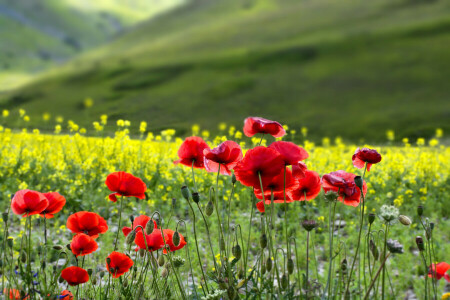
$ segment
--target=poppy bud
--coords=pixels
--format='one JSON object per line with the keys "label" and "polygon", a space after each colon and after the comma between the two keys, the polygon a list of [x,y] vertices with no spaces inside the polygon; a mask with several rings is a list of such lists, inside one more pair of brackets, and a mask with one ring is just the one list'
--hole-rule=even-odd
{"label": "poppy bud", "polygon": [[162,267],[163,266],[165,262],[164,257],[163,255],[160,255],[158,259],[158,265]]}
{"label": "poppy bud", "polygon": [[193,194],[192,192],[192,197],[194,202],[197,203],[199,203],[200,199],[199,193],[198,192],[194,192]]}
{"label": "poppy bud", "polygon": [[266,261],[266,267],[268,272],[270,272],[272,269],[273,263],[271,258],[269,256]]}
{"label": "poppy bud", "polygon": [[369,224],[372,224],[374,222],[375,218],[375,214],[373,213],[369,213],[368,218]]}
{"label": "poppy bud", "polygon": [[433,230],[435,225],[434,222],[430,222],[430,229]]}
{"label": "poppy bud", "polygon": [[268,243],[267,236],[264,232],[260,237],[260,245],[262,249],[263,247],[263,249],[267,247],[267,241]]}
{"label": "poppy bud", "polygon": [[41,266],[42,270],[45,270],[46,266],[46,262],[44,261],[42,261]]}
{"label": "poppy bud", "polygon": [[13,246],[14,241],[13,238],[9,237],[7,239],[7,244],[9,248],[12,248]]}
{"label": "poppy bud", "polygon": [[132,215],[129,216],[129,218],[132,225],[134,221],[134,216]]}
{"label": "poppy bud", "polygon": [[54,245],[53,248],[55,250],[61,250],[64,248],[62,246],[58,245]]}
{"label": "poppy bud", "polygon": [[261,273],[263,276],[266,272],[266,266],[267,265],[263,264],[261,266]]}
{"label": "poppy bud", "polygon": [[425,250],[423,238],[421,236],[417,236],[416,239],[416,243],[419,250],[419,251],[423,251]]}
{"label": "poppy bud", "polygon": [[284,291],[288,286],[288,279],[286,274],[283,274],[281,280],[281,286]]}
{"label": "poppy bud", "polygon": [[341,263],[341,269],[342,271],[346,271],[347,269],[347,260],[348,259],[344,258]]}
{"label": "poppy bud", "polygon": [[376,245],[373,241],[374,240],[370,240],[370,249],[372,254],[374,258],[374,260],[378,260],[379,256],[379,251]]}
{"label": "poppy bud", "polygon": [[[135,240],[136,236],[136,231],[134,230],[132,230],[128,235],[126,238],[126,243],[127,245],[131,245]],[[148,223],[150,223],[149,221]]]}
{"label": "poppy bud", "polygon": [[93,285],[96,285],[97,283],[97,279],[95,276],[92,280]]}
{"label": "poppy bud", "polygon": [[363,180],[361,176],[355,176],[354,178],[354,182],[357,187],[361,189],[359,190],[362,190],[363,184]]}
{"label": "poppy bud", "polygon": [[287,269],[289,274],[292,274],[294,270],[294,262],[292,258],[289,258],[287,262]]}
{"label": "poppy bud", "polygon": [[154,222],[151,220],[149,220],[146,225],[145,228],[145,234],[149,235],[150,234],[153,232],[154,228]]}
{"label": "poppy bud", "polygon": [[222,236],[219,240],[219,244],[221,251],[225,251],[225,242]]}
{"label": "poppy bud", "polygon": [[208,217],[211,216],[214,210],[214,206],[212,201],[210,200],[207,204],[205,211],[205,212]]}
{"label": "poppy bud", "polygon": [[336,192],[332,191],[328,191],[325,195],[325,199],[330,202],[336,201],[338,197],[338,194]]}
{"label": "poppy bud", "polygon": [[[64,282],[64,278],[60,276],[58,279],[59,284],[60,283],[63,283]],[[21,299],[22,299],[22,298],[21,297]]]}
{"label": "poppy bud", "polygon": [[21,262],[24,263],[27,261],[27,253],[23,250],[21,253],[20,258]]}
{"label": "poppy bud", "polygon": [[71,251],[71,247],[70,244],[67,244],[66,247],[69,251]]}
{"label": "poppy bud", "polygon": [[109,266],[111,262],[111,258],[109,257],[107,257],[106,260],[108,266]]}
{"label": "poppy bud", "polygon": [[122,285],[126,288],[128,285],[128,280],[125,278],[122,283]]}
{"label": "poppy bud", "polygon": [[2,218],[5,224],[7,224],[8,220],[8,213],[4,212],[3,214],[2,212]]}
{"label": "poppy bud", "polygon": [[411,224],[412,222],[410,218],[404,215],[399,215],[399,217],[398,218],[400,223],[406,226],[412,225]]}
{"label": "poppy bud", "polygon": [[88,268],[87,271],[88,275],[91,276],[93,272],[93,269],[92,268]]}
{"label": "poppy bud", "polygon": [[165,267],[162,271],[161,275],[163,278],[167,278],[167,277],[169,273],[168,269]]}
{"label": "poppy bud", "polygon": [[302,226],[306,231],[310,231],[313,230],[316,226],[317,225],[315,220],[305,220],[302,222]]}
{"label": "poppy bud", "polygon": [[231,177],[232,184],[234,185],[236,182],[237,181],[236,178],[235,174],[233,173]]}
{"label": "poppy bud", "polygon": [[178,247],[180,244],[181,238],[180,240],[180,235],[178,231],[175,231],[172,238],[172,241],[175,247]]}
{"label": "poppy bud", "polygon": [[145,249],[140,249],[139,248],[138,253],[140,257],[144,257],[145,253]]}
{"label": "poppy bud", "polygon": [[239,244],[238,244],[232,247],[232,253],[237,260],[239,260],[241,258],[241,254],[242,254],[241,248]]}
{"label": "poppy bud", "polygon": [[102,278],[103,278],[105,274],[104,270],[103,272],[102,270],[99,275],[101,279]]}
{"label": "poppy bud", "polygon": [[181,189],[182,196],[187,200],[189,200],[190,196],[190,192],[188,187],[186,186],[182,186]]}
{"label": "poppy bud", "polygon": [[424,211],[424,207],[421,205],[420,204],[417,208],[417,212],[419,217],[422,216]]}

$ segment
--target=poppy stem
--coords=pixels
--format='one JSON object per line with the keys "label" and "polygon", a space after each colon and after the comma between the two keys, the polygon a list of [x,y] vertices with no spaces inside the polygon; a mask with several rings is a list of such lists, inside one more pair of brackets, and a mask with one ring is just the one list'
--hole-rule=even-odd
{"label": "poppy stem", "polygon": [[308,229],[307,233],[306,246],[306,276],[305,280],[306,286],[306,299],[308,299],[309,285],[309,246],[310,232]]}
{"label": "poppy stem", "polygon": [[381,271],[384,267],[387,260],[390,255],[390,253],[389,252],[381,264],[379,269],[378,270],[369,287],[365,295],[364,300],[367,300],[370,294],[370,292],[374,285],[377,280],[378,276],[379,276]]}
{"label": "poppy stem", "polygon": [[119,217],[119,221],[117,230],[115,240],[114,247],[114,251],[118,250],[117,249],[117,246],[119,233],[121,226],[122,211],[123,207],[123,194],[120,199],[120,204]]}
{"label": "poppy stem", "polygon": [[[429,299],[428,298],[428,274],[426,274],[425,277],[425,300]],[[421,256],[423,260],[425,268],[426,271],[428,268],[428,267],[425,257],[423,253],[423,251],[419,251],[421,252]],[[431,268],[432,270],[432,267]]]}
{"label": "poppy stem", "polygon": [[194,165],[195,161],[193,159],[191,169],[193,182],[195,190],[195,192],[199,192],[198,191],[195,179]]}
{"label": "poppy stem", "polygon": [[[384,244],[383,257],[386,257],[387,247],[387,237],[389,229],[389,224],[386,223],[386,228],[384,238]],[[385,269],[386,269],[384,264],[383,263],[382,278],[382,300],[386,299],[385,298]]]}
{"label": "poppy stem", "polygon": [[[249,221],[249,232],[247,241],[246,254],[244,258],[244,280],[246,281],[245,284],[245,291],[247,295],[247,288],[248,288],[246,272],[247,274],[247,267],[248,257],[250,246],[251,233],[252,225],[253,213],[254,211],[255,201],[252,201],[251,209],[251,213]],[[252,197],[255,197],[253,191],[251,194],[252,200],[255,199]]]}
{"label": "poppy stem", "polygon": [[[332,269],[333,257],[332,253],[333,249],[334,221],[335,212],[337,201],[338,200],[334,201],[333,209],[333,213],[331,208],[333,203],[331,202],[330,201],[329,208],[329,265],[327,281],[325,290],[329,299],[330,296],[331,288],[331,283],[330,285],[331,279],[331,273]],[[322,296],[325,296],[325,292],[324,295]]]}

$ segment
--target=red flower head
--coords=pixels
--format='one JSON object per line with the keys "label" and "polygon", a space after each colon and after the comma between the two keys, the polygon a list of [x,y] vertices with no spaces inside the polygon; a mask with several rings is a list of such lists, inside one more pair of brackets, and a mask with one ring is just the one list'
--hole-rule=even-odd
{"label": "red flower head", "polygon": [[179,160],[174,161],[175,164],[181,163],[182,164],[189,167],[192,167],[192,165],[196,168],[204,168],[204,149],[209,149],[209,147],[205,141],[199,137],[193,136],[185,139],[178,151]]}
{"label": "red flower head", "polygon": [[264,187],[266,182],[270,182],[271,178],[280,174],[285,166],[281,155],[276,151],[272,149],[261,146],[258,146],[253,149],[248,150],[245,156],[236,166],[234,170],[237,179],[244,185],[256,188],[260,188],[259,174],[260,174]]}
{"label": "red flower head", "polygon": [[243,131],[246,136],[251,137],[256,134],[259,133],[265,134],[269,134],[277,138],[284,136],[286,132],[283,127],[280,123],[259,117],[249,117],[245,119]]}
{"label": "red flower head", "polygon": [[[150,222],[151,218],[145,215],[141,215],[134,219],[132,226],[132,228],[128,227],[123,227],[122,230],[123,234],[126,236],[134,229],[136,229],[136,232],[138,232],[142,230],[143,227],[145,229],[146,226],[149,220]],[[155,220],[153,220],[154,225],[154,229],[157,229],[157,224]],[[142,226],[142,228],[141,227],[135,228],[138,226]]]}
{"label": "red flower head", "polygon": [[355,152],[355,153],[352,157],[352,162],[355,167],[360,169],[364,168],[365,163],[367,163],[367,171],[370,171],[371,165],[375,164],[380,162],[382,158],[380,154],[375,150],[366,148],[362,148],[362,149],[358,148]]}
{"label": "red flower head", "polygon": [[[164,236],[164,240],[165,238],[166,245],[168,245],[171,252],[181,249],[186,245],[186,242],[183,236],[180,233],[180,244],[177,246],[176,247],[173,241],[173,237],[174,231],[170,229],[165,229],[163,230]],[[165,250],[164,248],[163,253],[167,253],[166,248]]]}
{"label": "red flower head", "polygon": [[439,280],[443,277],[445,278],[447,282],[450,282],[450,277],[448,273],[447,273],[450,268],[450,264],[449,264],[445,262],[441,262],[437,264],[432,264],[429,269],[428,276],[431,277],[434,275],[434,279],[435,277],[438,281]]}
{"label": "red flower head", "polygon": [[20,190],[16,192],[12,200],[11,207],[13,213],[26,217],[40,213],[47,208],[49,202],[46,197],[42,193],[26,189],[24,190]]}
{"label": "red flower head", "polygon": [[295,165],[309,157],[309,155],[306,150],[302,148],[291,142],[281,141],[277,141],[273,143],[269,146],[269,147],[279,152],[281,155],[285,163],[285,165]]}
{"label": "red flower head", "polygon": [[68,290],[64,290],[63,292],[62,290],[60,297],[57,299],[73,300],[74,298],[73,294]]}
{"label": "red flower head", "polygon": [[114,202],[118,201],[117,200],[117,196],[134,197],[141,199],[145,199],[145,192],[147,188],[144,182],[139,178],[132,175],[132,174],[121,171],[119,172],[114,172],[107,176],[106,183],[107,187],[115,193],[109,194],[109,199]]}
{"label": "red flower head", "polygon": [[146,249],[149,251],[155,251],[161,249],[164,245],[164,241],[160,230],[155,228],[151,234],[145,234],[145,240],[144,237],[144,233],[141,231],[137,232],[135,240],[136,245],[141,249]]}
{"label": "red flower head", "polygon": [[[344,199],[344,204],[347,205],[356,207],[359,205],[361,194],[359,189],[354,182],[354,178],[357,175],[340,170],[341,171],[332,172],[328,174],[323,175],[322,180],[323,188],[326,194],[329,191],[333,191],[339,194],[338,200],[342,202]],[[367,187],[365,182],[363,182],[363,194],[365,195],[367,191]]]}
{"label": "red flower head", "polygon": [[61,275],[61,276],[70,286],[74,286],[85,283],[89,281],[89,276],[87,271],[79,267],[75,266],[71,266],[66,268],[62,270]]}
{"label": "red flower head", "polygon": [[203,151],[204,157],[204,161],[205,169],[209,172],[217,172],[220,164],[220,173],[224,175],[231,175],[231,171],[243,157],[241,148],[236,142],[232,141],[225,141],[217,147],[213,149],[205,148]]}
{"label": "red flower head", "polygon": [[[276,176],[272,177],[265,181],[263,181],[264,195],[265,200],[267,205],[271,203],[272,192],[273,190],[274,203],[284,203],[284,171],[282,170],[280,174]],[[297,184],[295,180],[292,175],[292,171],[288,168],[286,168],[286,202],[292,202],[289,196],[289,192],[296,187]],[[259,199],[263,199],[262,192],[260,188],[254,188],[255,196]]]}
{"label": "red flower head", "polygon": [[[298,184],[295,189],[290,191],[290,198],[296,201],[312,200],[320,193],[321,187],[321,179],[317,172],[307,170],[303,173],[304,177],[297,179]],[[304,198],[306,194],[306,199]]]}
{"label": "red flower head", "polygon": [[117,278],[119,277],[128,271],[133,265],[133,260],[128,256],[122,253],[117,252],[113,252],[108,256],[107,260],[110,259],[110,263],[106,265],[108,271],[112,274],[113,278]]}
{"label": "red flower head", "polygon": [[49,193],[44,193],[45,198],[47,199],[49,203],[46,209],[39,214],[43,217],[48,218],[53,218],[55,214],[61,211],[64,206],[66,202],[66,200],[63,196],[56,192],[47,192]]}
{"label": "red flower head", "polygon": [[256,206],[257,208],[260,213],[265,213],[265,207],[263,201],[260,201],[256,203]]}
{"label": "red flower head", "polygon": [[[18,300],[22,299],[20,295],[20,291],[16,289],[9,289],[9,298],[7,299],[11,299]],[[3,290],[3,295],[7,294],[8,291],[5,287]],[[28,295],[25,299],[29,299]]]}
{"label": "red flower head", "polygon": [[100,233],[102,234],[106,232],[108,228],[106,221],[102,217],[97,214],[93,212],[80,211],[70,216],[67,221],[66,227],[74,233],[84,233],[96,239]]}
{"label": "red flower head", "polygon": [[81,256],[83,256],[92,253],[98,249],[98,245],[96,241],[90,236],[83,233],[77,233],[73,238],[71,242],[70,247],[72,252],[76,257]]}
{"label": "red flower head", "polygon": [[296,179],[300,179],[305,177],[306,175],[307,168],[306,164],[300,162],[292,166],[292,171],[293,175]]}

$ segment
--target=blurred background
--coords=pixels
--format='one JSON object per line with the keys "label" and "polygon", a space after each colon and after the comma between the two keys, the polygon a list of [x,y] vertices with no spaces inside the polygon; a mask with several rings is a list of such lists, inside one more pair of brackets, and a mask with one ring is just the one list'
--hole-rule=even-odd
{"label": "blurred background", "polygon": [[[121,0],[0,0],[0,110],[7,110],[10,116],[1,118],[0,125],[16,128],[37,128],[50,133],[58,122],[65,125],[69,119],[88,129],[104,113],[111,121],[105,130],[113,132],[116,120],[122,119],[131,121],[131,129],[138,130],[140,121],[146,121],[150,132],[172,128],[180,135],[188,135],[194,123],[215,133],[221,121],[240,128],[246,116],[261,116],[288,124],[290,129],[300,132],[302,127],[308,128],[308,138],[312,140],[339,136],[348,141],[376,143],[386,141],[386,133],[391,141],[432,137],[450,132],[450,1],[444,0]],[[20,115],[20,109],[26,110],[27,119]]]}

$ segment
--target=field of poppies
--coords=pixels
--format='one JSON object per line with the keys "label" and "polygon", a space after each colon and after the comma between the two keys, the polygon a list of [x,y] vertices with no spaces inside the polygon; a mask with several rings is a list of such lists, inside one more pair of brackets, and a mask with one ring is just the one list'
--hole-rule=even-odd
{"label": "field of poppies", "polygon": [[116,133],[111,137],[102,130],[109,120],[104,114],[89,131],[71,121],[57,124],[53,134],[42,134],[36,129],[13,130],[0,125],[0,188],[2,216],[0,241],[1,293],[7,299],[361,299],[445,299],[449,296],[450,243],[448,235],[450,148],[441,144],[442,130],[437,129],[432,140],[397,138],[390,130],[385,145],[356,145],[324,137],[319,146],[309,140],[306,127],[299,134],[278,122],[256,117],[245,118],[243,129],[220,124],[218,137],[211,137],[208,131],[193,125],[191,137],[179,138],[174,130],[165,130],[158,134],[146,131],[146,122],[141,122],[139,132],[130,132],[130,121],[118,120]]}

